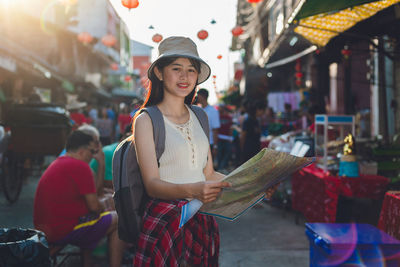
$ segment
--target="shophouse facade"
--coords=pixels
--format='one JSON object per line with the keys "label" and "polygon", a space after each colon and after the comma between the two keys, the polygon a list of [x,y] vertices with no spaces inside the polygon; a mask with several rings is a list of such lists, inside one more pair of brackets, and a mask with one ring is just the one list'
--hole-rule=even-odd
{"label": "shophouse facade", "polygon": [[[300,109],[316,105],[319,113],[356,115],[360,126],[357,131],[358,135],[364,137],[381,137],[389,143],[400,129],[398,104],[400,95],[399,84],[399,17],[399,1],[325,1],[303,0],[275,0],[261,1],[257,4],[250,4],[245,0],[238,0],[237,22],[246,32],[233,40],[232,48],[244,50],[244,79],[249,79],[253,68],[260,72],[259,78],[265,86],[261,95],[280,92],[290,93],[299,92],[302,96],[302,100],[296,108]],[[255,97],[255,87],[245,84],[246,95]],[[332,28],[335,21],[347,26],[340,29]],[[332,13],[335,17],[329,17]]]}

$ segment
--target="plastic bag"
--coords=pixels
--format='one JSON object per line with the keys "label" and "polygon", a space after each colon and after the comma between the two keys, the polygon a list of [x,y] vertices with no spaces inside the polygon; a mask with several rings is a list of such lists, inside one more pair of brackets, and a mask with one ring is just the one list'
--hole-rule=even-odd
{"label": "plastic bag", "polygon": [[38,267],[50,267],[49,250],[47,241],[44,233],[34,229],[10,228],[2,228],[0,231],[0,267],[11,267],[15,266],[22,267],[29,267],[33,266]]}

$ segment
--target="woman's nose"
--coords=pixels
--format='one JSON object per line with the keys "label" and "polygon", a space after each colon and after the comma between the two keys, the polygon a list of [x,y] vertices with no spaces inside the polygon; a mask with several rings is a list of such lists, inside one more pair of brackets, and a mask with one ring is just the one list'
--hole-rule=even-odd
{"label": "woman's nose", "polygon": [[188,71],[182,71],[180,76],[182,79],[186,79],[188,76]]}

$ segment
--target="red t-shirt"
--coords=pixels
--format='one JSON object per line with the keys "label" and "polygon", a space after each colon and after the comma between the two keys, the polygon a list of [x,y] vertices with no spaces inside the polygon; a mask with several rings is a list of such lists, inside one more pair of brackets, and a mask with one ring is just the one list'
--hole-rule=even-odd
{"label": "red t-shirt", "polygon": [[118,117],[118,121],[120,128],[120,133],[123,134],[125,133],[125,130],[126,126],[130,124],[131,122],[131,118],[130,114],[120,114]]}
{"label": "red t-shirt", "polygon": [[220,125],[221,125],[218,131],[218,133],[223,135],[230,136],[231,136],[232,118],[229,114],[220,114]]}
{"label": "red t-shirt", "polygon": [[86,162],[66,156],[61,156],[54,161],[46,170],[43,174],[38,184],[35,195],[33,220],[35,228],[44,232],[49,242],[53,242],[61,239],[73,230],[74,226],[78,224],[79,218],[89,212],[84,195],[88,194],[95,193],[96,189],[93,175],[89,166]]}
{"label": "red t-shirt", "polygon": [[72,112],[74,113],[70,113],[70,117],[75,123],[74,127],[73,128],[75,129],[82,125],[84,123],[88,123],[88,121],[84,115],[84,114],[77,112]]}

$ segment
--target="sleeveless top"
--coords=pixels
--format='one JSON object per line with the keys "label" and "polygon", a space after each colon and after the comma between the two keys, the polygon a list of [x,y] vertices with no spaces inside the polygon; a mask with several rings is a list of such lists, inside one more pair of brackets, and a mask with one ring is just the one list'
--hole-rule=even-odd
{"label": "sleeveless top", "polygon": [[209,142],[195,114],[187,107],[190,117],[186,123],[182,124],[175,124],[163,115],[164,119],[166,139],[165,140],[165,149],[159,161],[160,163],[159,171],[160,175],[160,179],[171,183],[180,184],[191,183],[205,181],[205,177],[203,171],[206,165],[209,147]]}

